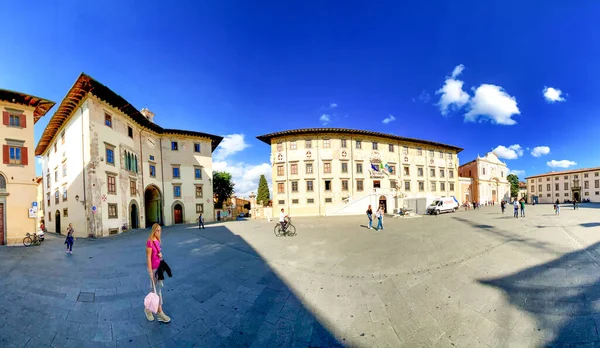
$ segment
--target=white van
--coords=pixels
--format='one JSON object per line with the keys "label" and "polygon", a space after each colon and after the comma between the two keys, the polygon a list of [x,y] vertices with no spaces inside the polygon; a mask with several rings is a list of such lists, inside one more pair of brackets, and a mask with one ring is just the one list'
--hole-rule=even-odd
{"label": "white van", "polygon": [[454,212],[458,209],[459,205],[457,201],[452,197],[442,198],[434,200],[427,208],[426,213],[433,215],[437,215],[443,212]]}

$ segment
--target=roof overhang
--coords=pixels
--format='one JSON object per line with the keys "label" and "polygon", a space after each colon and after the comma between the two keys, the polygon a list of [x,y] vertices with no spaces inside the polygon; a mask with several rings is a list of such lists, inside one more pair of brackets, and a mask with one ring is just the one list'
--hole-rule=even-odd
{"label": "roof overhang", "polygon": [[52,101],[34,96],[22,93],[9,90],[0,89],[0,101],[5,101],[7,102],[34,108],[33,117],[34,115],[34,124],[50,110],[56,103]]}
{"label": "roof overhang", "polygon": [[456,151],[456,153],[462,152],[463,148],[431,141],[412,138],[377,132],[364,130],[341,128],[305,128],[303,129],[299,129],[283,131],[257,136],[257,138],[270,146],[273,139],[288,136],[311,135],[330,133],[364,136],[380,137],[396,141],[417,143],[425,145],[437,146]]}
{"label": "roof overhang", "polygon": [[42,155],[53,141],[62,125],[63,125],[89,93],[120,111],[126,115],[139,125],[152,131],[158,134],[169,134],[193,137],[201,137],[210,139],[212,151],[216,149],[224,137],[222,137],[206,133],[174,129],[165,129],[150,121],[137,109],[126,100],[106,86],[102,84],[86,74],[82,73],[77,79],[64,98],[45,129],[37,145],[35,152],[36,156]]}

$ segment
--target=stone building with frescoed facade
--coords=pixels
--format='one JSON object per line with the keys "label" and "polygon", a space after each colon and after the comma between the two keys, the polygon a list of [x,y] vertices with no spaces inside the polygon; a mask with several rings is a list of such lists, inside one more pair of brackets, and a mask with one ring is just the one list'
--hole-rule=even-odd
{"label": "stone building with frescoed facade", "polygon": [[431,198],[459,196],[457,155],[462,149],[458,147],[434,142],[363,130],[332,128],[312,128],[291,130],[268,134],[256,137],[271,147],[272,180],[273,184],[273,211],[278,213],[282,207],[293,216],[344,215],[363,214],[369,204],[375,208],[382,204],[389,214],[403,207],[403,199],[425,197]]}
{"label": "stone building with frescoed facade", "polygon": [[0,245],[9,244],[21,244],[26,233],[34,233],[38,222],[37,215],[38,204],[34,152],[34,125],[42,117],[56,104],[52,101],[18,92],[0,89],[0,112],[2,116],[2,123],[0,127],[0,141],[2,145],[0,172]]}
{"label": "stone building with frescoed facade", "polygon": [[63,233],[68,223],[72,223],[77,237],[93,236],[98,237],[122,232],[131,229],[148,227],[155,223],[166,225],[195,222],[202,211],[206,221],[211,221],[214,215],[212,179],[212,153],[221,141],[222,137],[200,132],[163,128],[154,123],[154,114],[145,108],[139,111],[123,98],[107,87],[85,74],[81,74],[63,100],[44,131],[34,154],[41,156],[47,231]]}
{"label": "stone building with frescoed facade", "polygon": [[493,202],[497,203],[503,200],[508,201],[510,198],[510,184],[507,179],[509,170],[504,162],[501,161],[493,152],[489,152],[486,156],[482,157],[478,156],[476,159],[464,164],[459,167],[458,171],[460,177],[465,177],[473,179],[470,189],[470,198],[471,202],[478,202],[483,205],[486,202]]}

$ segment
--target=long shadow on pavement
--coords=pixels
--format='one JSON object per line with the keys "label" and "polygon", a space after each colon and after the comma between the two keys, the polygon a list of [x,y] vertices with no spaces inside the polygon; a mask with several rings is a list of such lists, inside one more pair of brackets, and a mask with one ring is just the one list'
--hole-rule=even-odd
{"label": "long shadow on pavement", "polygon": [[306,308],[293,289],[288,286],[253,248],[223,225],[213,225],[202,231],[186,226],[163,228],[163,255],[173,271],[173,277],[165,280],[163,292],[165,312],[173,319],[169,324],[147,321],[143,312],[143,299],[150,289],[145,260],[145,243],[149,231],[140,230],[96,240],[79,239],[75,243],[73,255],[65,254],[62,238],[51,238],[38,248],[3,248],[0,257],[0,295],[0,346],[71,347],[275,347],[339,347],[344,346],[311,309]]}
{"label": "long shadow on pavement", "polygon": [[535,317],[538,327],[526,328],[520,327],[519,330],[529,330],[528,335],[539,337],[539,346],[552,347],[574,347],[578,344],[596,347],[600,345],[598,334],[598,330],[600,322],[600,266],[597,261],[599,242],[587,248],[566,254],[552,261],[525,269],[508,276],[492,279],[480,280],[480,283],[497,288],[503,291],[511,304]]}

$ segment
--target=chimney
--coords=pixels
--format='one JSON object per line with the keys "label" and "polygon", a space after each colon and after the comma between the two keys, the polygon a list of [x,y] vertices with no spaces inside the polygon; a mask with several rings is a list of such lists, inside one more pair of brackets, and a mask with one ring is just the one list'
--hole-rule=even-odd
{"label": "chimney", "polygon": [[141,113],[141,114],[145,116],[150,122],[153,122],[153,117],[154,119],[155,114],[146,108],[144,108],[140,111]]}

